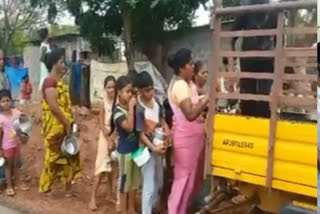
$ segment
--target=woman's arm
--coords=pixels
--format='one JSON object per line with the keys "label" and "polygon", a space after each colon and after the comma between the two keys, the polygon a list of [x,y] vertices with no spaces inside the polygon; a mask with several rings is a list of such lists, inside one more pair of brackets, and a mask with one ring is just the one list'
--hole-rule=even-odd
{"label": "woman's arm", "polygon": [[192,104],[191,99],[189,98],[186,99],[181,102],[179,106],[184,114],[186,118],[188,121],[192,121],[196,120],[205,109],[206,109],[209,102],[208,96],[204,97],[206,98],[201,99],[199,103],[195,105],[196,104]]}
{"label": "woman's arm", "polygon": [[51,111],[61,123],[65,126],[67,133],[68,137],[71,133],[71,124],[63,114],[58,105],[57,100],[56,89],[52,87],[53,88],[46,88],[45,90],[45,94],[46,100],[48,103],[49,107]]}

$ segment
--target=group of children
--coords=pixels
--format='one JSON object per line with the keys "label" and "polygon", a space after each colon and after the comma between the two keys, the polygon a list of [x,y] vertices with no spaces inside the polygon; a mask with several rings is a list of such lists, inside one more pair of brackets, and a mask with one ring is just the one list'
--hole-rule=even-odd
{"label": "group of children", "polygon": [[[2,166],[0,167],[5,167],[5,178],[7,186],[5,193],[9,196],[14,196],[18,183],[18,179],[19,177],[17,171],[20,158],[21,139],[17,135],[13,123],[14,119],[20,116],[21,112],[17,110],[14,106],[10,91],[7,82],[9,81],[4,79],[7,77],[4,74],[4,53],[2,49],[0,49],[0,71],[1,75],[0,94],[0,154],[0,158],[2,158]],[[32,92],[32,88],[30,89],[28,81],[26,77],[23,82],[25,83],[24,91],[26,91],[24,99],[28,100]],[[26,186],[20,185],[21,190],[25,190],[29,189]]]}
{"label": "group of children", "polygon": [[[161,129],[168,140],[169,132],[169,128],[165,121],[162,106],[156,100],[154,96],[153,80],[147,72],[143,72],[136,75],[133,79],[126,76],[120,76],[117,81],[113,76],[108,76],[105,80],[104,84],[105,92],[104,104],[101,108],[100,126],[101,130],[99,136],[95,173],[96,178],[93,187],[89,208],[93,210],[97,210],[96,199],[96,193],[103,174],[107,174],[109,182],[109,194],[111,194],[113,189],[113,181],[112,170],[114,170],[111,159],[111,153],[115,147],[118,154],[118,166],[119,170],[117,188],[117,192],[118,208],[120,212],[129,214],[136,213],[135,208],[135,196],[141,185],[142,187],[142,214],[152,214],[158,202],[163,182],[163,159],[169,145],[167,139],[161,144],[154,144],[155,131]],[[149,160],[140,167],[133,161],[133,154],[140,148],[146,148],[150,154]]]}
{"label": "group of children", "polygon": [[[165,199],[160,197],[163,192],[164,182],[164,174],[165,165],[167,164],[166,157],[172,142],[172,134],[170,128],[172,125],[172,112],[170,113],[171,106],[167,102],[159,103],[155,95],[153,78],[144,70],[143,72],[130,76],[121,76],[117,80],[111,76],[106,77],[104,84],[105,92],[103,105],[101,106],[100,129],[96,162],[95,173],[95,180],[89,205],[90,210],[97,210],[96,195],[102,177],[105,173],[108,177],[109,183],[108,198],[110,199],[113,192],[114,170],[112,159],[115,150],[118,154],[118,167],[119,171],[117,185],[117,207],[121,214],[131,214],[136,213],[135,208],[135,196],[140,187],[142,187],[141,202],[141,208],[142,214],[148,214],[159,213],[162,203]],[[202,95],[206,94],[204,89],[208,75],[208,71],[206,66],[203,62],[199,61],[192,67],[193,78],[189,86],[196,88],[197,94]],[[142,156],[147,152],[147,161],[137,163],[136,154],[140,152]]]}
{"label": "group of children", "polygon": [[[21,141],[14,128],[13,122],[15,118],[19,117],[22,113],[15,108],[14,109],[10,91],[5,89],[1,89],[0,92],[0,105],[1,109],[0,116],[0,157],[5,158],[5,164],[4,162],[5,172],[5,178],[7,187],[6,190],[6,194],[9,196],[15,196],[15,189],[18,188],[19,177],[19,173],[17,173],[18,165],[20,158]],[[25,190],[29,188],[20,184],[20,189]]]}
{"label": "group of children", "polygon": [[[121,76],[116,80],[113,76],[109,76],[105,79],[104,84],[105,93],[103,105],[101,105],[100,125],[100,129],[97,154],[95,168],[95,177],[89,207],[92,211],[97,209],[96,195],[103,176],[107,175],[109,183],[108,197],[111,201],[113,193],[116,192],[118,209],[122,214],[132,214],[137,213],[135,210],[135,196],[140,187],[142,187],[142,201],[141,206],[142,214],[154,214],[157,210],[157,206],[160,201],[160,195],[163,188],[164,174],[164,160],[171,141],[171,136],[169,127],[163,105],[158,102],[155,96],[154,83],[150,75],[144,71],[132,77],[126,76]],[[17,162],[20,155],[20,143],[13,126],[13,119],[21,114],[20,112],[13,107],[10,91],[4,89],[0,91],[0,157],[4,157],[7,160],[5,165],[6,171],[7,195],[11,196],[15,195],[15,186],[18,175],[16,172],[17,168]],[[202,88],[206,81],[208,70],[202,69],[205,65],[196,63],[194,73],[194,83],[197,88]],[[23,93],[21,104],[26,104],[30,98],[32,91],[27,75],[20,87]],[[148,153],[148,160],[141,165],[135,162],[134,154],[140,150]],[[114,174],[115,166],[111,157],[116,151],[117,155],[119,173]],[[156,143],[156,137],[162,132],[162,141]],[[114,178],[116,174],[118,177],[116,185],[114,185]],[[116,191],[112,187],[117,186]],[[0,66],[1,64],[1,54],[0,56]]]}

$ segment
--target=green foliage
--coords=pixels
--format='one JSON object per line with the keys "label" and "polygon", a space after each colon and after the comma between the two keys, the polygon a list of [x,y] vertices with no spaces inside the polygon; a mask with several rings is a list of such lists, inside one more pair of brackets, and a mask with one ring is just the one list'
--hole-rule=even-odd
{"label": "green foliage", "polygon": [[243,4],[243,0],[223,0],[222,3],[223,7],[229,7],[240,6],[241,4],[242,2]]}
{"label": "green foliage", "polygon": [[22,48],[24,47],[24,43],[28,36],[30,31],[42,24],[43,11],[41,11],[38,7],[34,7],[30,3],[30,1],[20,0],[2,0],[0,3],[0,16],[0,46],[9,54],[22,53]]}
{"label": "green foliage", "polygon": [[[168,35],[165,30],[174,29],[184,29],[192,26],[192,23],[196,9],[202,4],[206,4],[208,0],[60,0],[59,4],[64,3],[68,9],[76,18],[76,22],[79,26],[81,35],[88,39],[94,47],[101,50],[106,48],[107,52],[113,50],[114,36],[121,36],[124,28],[123,20],[121,14],[124,7],[130,14],[132,25],[132,37],[134,44],[147,47],[150,43],[157,42],[161,43],[167,40]],[[49,5],[52,7],[50,3],[54,2],[57,4],[58,1],[48,0],[32,0],[34,4]]]}
{"label": "green foliage", "polygon": [[21,55],[23,52],[23,50],[26,45],[26,41],[30,39],[29,38],[28,34],[24,31],[19,31],[14,34],[10,43],[8,50],[7,49],[8,54],[13,55]]}

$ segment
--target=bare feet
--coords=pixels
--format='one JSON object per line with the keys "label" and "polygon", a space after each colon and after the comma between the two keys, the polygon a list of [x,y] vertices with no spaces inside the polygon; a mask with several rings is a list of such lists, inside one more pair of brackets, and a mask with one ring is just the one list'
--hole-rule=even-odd
{"label": "bare feet", "polygon": [[90,210],[95,211],[99,208],[97,207],[95,199],[91,199],[91,200],[88,206]]}
{"label": "bare feet", "polygon": [[120,203],[118,200],[116,203],[116,210],[119,214],[121,212],[121,208]]}
{"label": "bare feet", "polygon": [[7,191],[6,192],[7,196],[10,196],[11,197],[15,195],[15,192],[13,188],[9,188],[5,190]]}

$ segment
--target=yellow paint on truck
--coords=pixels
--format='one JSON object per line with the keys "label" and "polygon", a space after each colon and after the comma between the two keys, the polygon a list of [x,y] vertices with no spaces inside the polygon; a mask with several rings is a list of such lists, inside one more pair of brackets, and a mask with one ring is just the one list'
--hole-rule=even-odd
{"label": "yellow paint on truck", "polygon": [[[213,147],[212,155],[213,175],[256,185],[265,186],[267,169],[268,155],[269,125],[269,120],[267,119],[217,114],[215,115]],[[311,123],[299,122],[277,121],[276,136],[274,155],[274,163],[272,186],[274,189],[307,196],[317,198],[317,123]]]}

